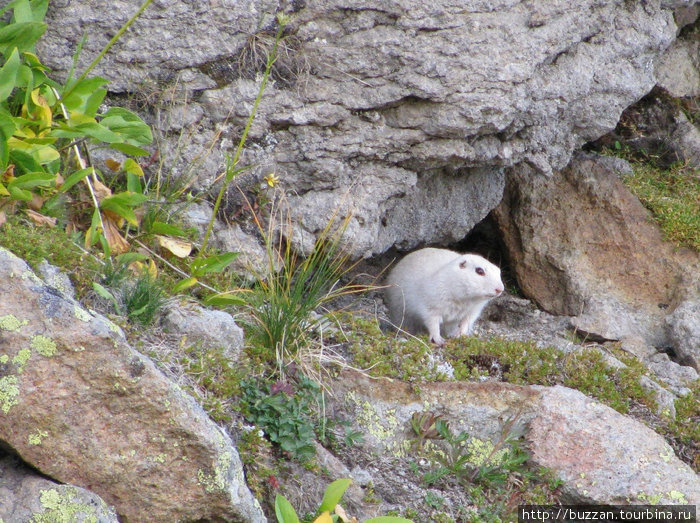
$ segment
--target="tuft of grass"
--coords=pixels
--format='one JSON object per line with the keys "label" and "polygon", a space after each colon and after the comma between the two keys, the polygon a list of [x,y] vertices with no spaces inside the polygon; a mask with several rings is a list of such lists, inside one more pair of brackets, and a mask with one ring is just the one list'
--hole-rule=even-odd
{"label": "tuft of grass", "polygon": [[700,251],[700,172],[683,165],[676,165],[664,170],[647,163],[634,163],[632,173],[625,176],[624,180],[630,189],[651,212],[659,224],[668,240],[683,246]]}
{"label": "tuft of grass", "polygon": [[307,257],[301,257],[286,239],[292,235],[290,222],[286,235],[273,228],[275,219],[271,218],[269,227],[263,234],[266,250],[266,264],[262,271],[255,271],[256,282],[253,287],[241,293],[249,319],[249,332],[252,345],[263,351],[263,359],[270,360],[273,354],[279,376],[284,376],[286,367],[293,362],[299,362],[299,356],[314,344],[314,335],[326,321],[324,315],[318,313],[326,303],[341,296],[365,291],[365,286],[340,282],[352,267],[348,256],[341,247],[341,239],[349,218],[345,219],[335,231],[331,230],[333,218],[319,235]]}
{"label": "tuft of grass", "polygon": [[162,288],[159,282],[148,271],[144,271],[132,282],[128,283],[123,286],[122,297],[122,302],[128,318],[144,326],[150,325],[154,320],[161,309],[165,302],[165,296]]}

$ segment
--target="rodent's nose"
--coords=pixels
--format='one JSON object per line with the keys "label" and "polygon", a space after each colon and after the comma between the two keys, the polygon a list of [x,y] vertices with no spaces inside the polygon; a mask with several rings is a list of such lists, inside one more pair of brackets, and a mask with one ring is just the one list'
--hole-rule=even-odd
{"label": "rodent's nose", "polygon": [[495,291],[496,295],[500,295],[503,291],[504,290],[503,287],[496,287]]}

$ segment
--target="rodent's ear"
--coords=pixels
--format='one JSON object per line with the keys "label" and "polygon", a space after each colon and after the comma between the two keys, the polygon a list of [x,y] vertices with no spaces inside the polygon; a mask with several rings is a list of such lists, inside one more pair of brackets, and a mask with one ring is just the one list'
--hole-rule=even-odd
{"label": "rodent's ear", "polygon": [[465,269],[467,266],[467,262],[468,261],[464,260],[460,262],[459,266],[461,269]]}

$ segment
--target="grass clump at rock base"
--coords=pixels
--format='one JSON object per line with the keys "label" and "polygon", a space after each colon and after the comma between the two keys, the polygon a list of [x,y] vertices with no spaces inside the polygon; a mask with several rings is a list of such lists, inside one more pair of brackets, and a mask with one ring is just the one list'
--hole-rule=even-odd
{"label": "grass clump at rock base", "polygon": [[700,251],[700,172],[680,164],[675,165],[668,169],[661,169],[647,163],[634,163],[632,172],[622,179],[630,189],[651,212],[664,232],[666,239],[680,245]]}

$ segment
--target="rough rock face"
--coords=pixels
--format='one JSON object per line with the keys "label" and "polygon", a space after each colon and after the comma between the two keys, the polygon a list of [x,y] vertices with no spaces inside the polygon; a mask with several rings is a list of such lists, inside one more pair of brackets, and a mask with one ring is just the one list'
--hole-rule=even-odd
{"label": "rough rock face", "polygon": [[9,522],[43,522],[108,523],[118,523],[117,513],[95,494],[79,487],[64,485],[45,479],[30,469],[16,458],[2,455],[0,450],[0,521]]}
{"label": "rough rock face", "polygon": [[145,513],[155,521],[205,520],[264,521],[264,516],[245,484],[239,457],[229,438],[212,422],[195,402],[164,377],[149,360],[130,348],[119,328],[103,317],[89,312],[37,278],[26,264],[6,250],[0,249],[0,381],[0,439],[15,450],[25,461],[56,480],[91,489],[115,507],[123,521],[142,521]]}
{"label": "rough rock face", "polygon": [[700,478],[676,457],[671,447],[652,430],[577,391],[564,387],[519,386],[495,382],[477,383],[422,383],[418,391],[409,384],[370,379],[346,370],[334,384],[335,399],[332,406],[348,415],[367,434],[362,444],[380,455],[405,456],[411,447],[410,441],[415,438],[410,421],[414,412],[429,412],[437,414],[449,422],[454,432],[465,430],[474,437],[493,442],[498,440],[509,420],[514,420],[511,430],[516,434],[525,434],[534,464],[549,467],[565,482],[565,501],[609,504],[624,503],[700,503]]}
{"label": "rough rock face", "polygon": [[235,322],[231,315],[223,311],[206,309],[194,303],[173,303],[167,305],[165,313],[161,321],[164,330],[171,334],[186,338],[190,344],[199,343],[205,348],[221,348],[229,361],[237,362],[243,345],[244,332]]}
{"label": "rough rock face", "polygon": [[665,243],[659,230],[650,220],[648,212],[620,181],[618,173],[631,167],[620,159],[580,153],[568,167],[549,178],[535,175],[527,169],[512,169],[503,201],[494,213],[499,224],[511,263],[523,292],[550,313],[578,316],[574,322],[579,331],[600,338],[612,340],[632,335],[641,335],[651,344],[661,344],[666,340],[664,316],[684,299],[687,292],[694,292],[693,274],[698,275],[700,261],[695,253],[677,251],[670,245]]}
{"label": "rough rock face", "polygon": [[[677,36],[672,9],[689,1],[631,2],[588,0],[568,4],[554,0],[536,2],[515,0],[417,3],[392,1],[343,3],[336,0],[284,4],[292,19],[283,50],[253,129],[244,160],[263,172],[275,171],[290,194],[291,209],[295,209],[302,243],[320,231],[335,211],[354,213],[347,237],[355,256],[367,256],[395,246],[405,250],[424,243],[448,243],[462,238],[500,200],[504,167],[523,163],[542,173],[565,167],[574,148],[613,129],[622,110],[650,90],[655,83],[653,63]],[[282,4],[266,0],[192,3],[184,0],[155,1],[96,70],[110,80],[113,93],[131,93],[152,106],[155,125],[166,136],[161,158],[183,158],[174,172],[182,172],[199,157],[200,186],[206,186],[223,167],[223,155],[233,147],[256,93],[260,63],[253,59],[269,45],[273,16]],[[49,31],[39,50],[42,59],[58,74],[67,72],[76,46],[86,28],[91,36],[83,50],[79,67],[84,67],[137,7],[137,0],[120,0],[106,12],[100,2],[52,2],[49,8]],[[164,93],[172,85],[175,96]]]}
{"label": "rough rock face", "polygon": [[666,320],[669,334],[669,338],[675,349],[680,360],[684,363],[693,366],[696,370],[700,370],[700,301],[688,301],[683,303],[678,307],[674,311]]}
{"label": "rough rock face", "polygon": [[641,503],[670,504],[700,504],[700,478],[686,465],[679,462],[672,449],[660,436],[644,425],[623,415],[575,390],[557,386],[542,390],[535,416],[531,419],[527,436],[533,461],[542,466],[554,468],[565,483],[564,492],[570,501],[580,503],[630,504]]}

